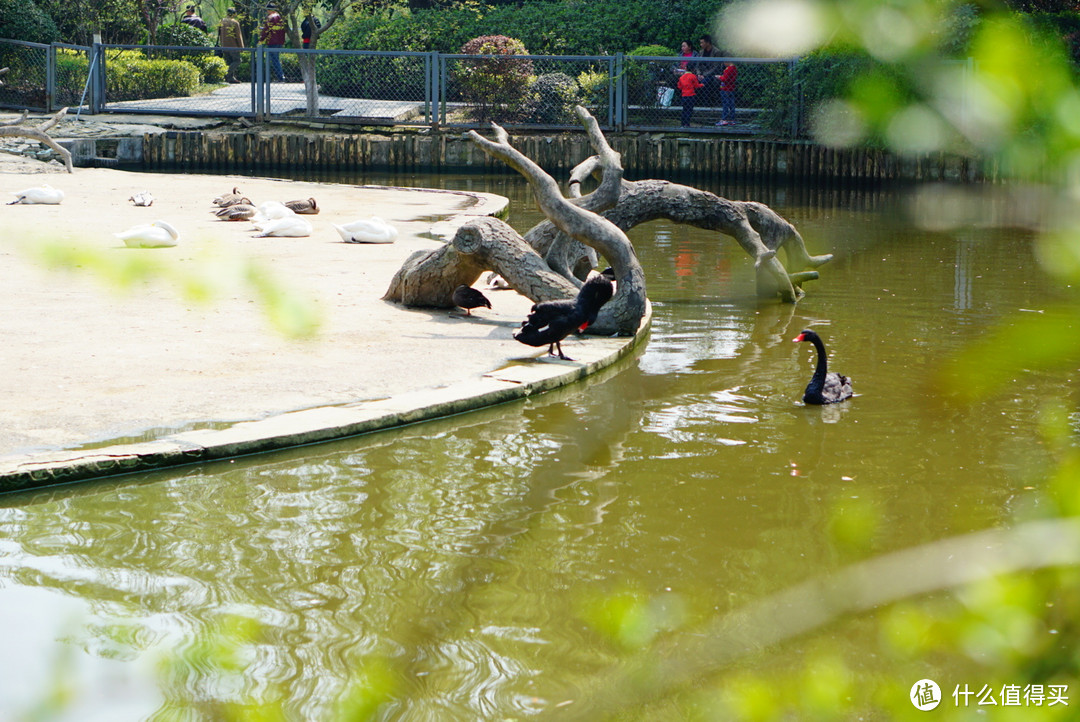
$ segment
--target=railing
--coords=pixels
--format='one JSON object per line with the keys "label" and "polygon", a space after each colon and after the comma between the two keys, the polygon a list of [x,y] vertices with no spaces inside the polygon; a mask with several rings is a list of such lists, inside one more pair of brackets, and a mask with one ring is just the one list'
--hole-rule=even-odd
{"label": "railing", "polygon": [[[482,127],[492,120],[508,128],[567,129],[578,127],[574,105],[585,105],[605,130],[677,131],[687,133],[794,137],[803,132],[801,99],[795,76],[795,60],[613,56],[513,56],[264,48],[225,48],[98,44],[88,47],[0,40],[0,67],[11,68],[0,80],[0,107],[50,111],[66,105],[87,113],[142,113],[159,115],[245,117],[257,120],[290,119],[326,123]],[[676,81],[687,69],[706,79],[690,110],[685,110]],[[717,80],[729,62],[737,67],[734,85]]]}

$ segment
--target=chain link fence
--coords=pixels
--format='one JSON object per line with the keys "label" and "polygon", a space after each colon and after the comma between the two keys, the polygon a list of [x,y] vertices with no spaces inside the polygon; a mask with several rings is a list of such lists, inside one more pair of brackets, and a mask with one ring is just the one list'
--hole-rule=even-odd
{"label": "chain link fence", "polygon": [[[604,129],[794,137],[802,131],[802,107],[794,70],[796,60],[609,56],[520,56],[293,49],[96,45],[91,48],[0,40],[0,67],[10,67],[0,88],[0,106],[38,110],[84,106],[91,112],[115,112],[197,116],[202,115],[385,125],[437,125],[478,129],[493,121],[511,128],[566,129],[579,127],[573,107],[586,106]],[[685,109],[678,79],[690,73],[704,82]]]}
{"label": "chain link fence", "polygon": [[2,40],[0,44],[0,101],[0,107],[44,111],[51,105],[48,90],[51,85],[48,78],[51,66],[49,59],[52,46],[18,41]]}
{"label": "chain link fence", "polygon": [[471,55],[439,55],[440,121],[444,126],[481,127],[492,121],[508,126],[540,128],[559,128],[580,126],[573,109],[577,105],[584,105],[605,128],[614,126],[613,103],[616,76],[615,57]]}
{"label": "chain link fence", "polygon": [[[669,130],[681,127],[689,130],[758,135],[789,136],[797,131],[800,106],[795,81],[793,60],[766,60],[739,58],[684,58],[626,56],[624,68],[626,107],[625,126],[645,130]],[[684,102],[680,80],[689,73],[702,85],[683,80],[695,90],[691,102]]]}

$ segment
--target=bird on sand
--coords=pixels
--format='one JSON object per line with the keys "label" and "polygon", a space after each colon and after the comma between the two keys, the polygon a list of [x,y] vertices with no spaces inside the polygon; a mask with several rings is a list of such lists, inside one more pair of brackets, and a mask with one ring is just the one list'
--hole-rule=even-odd
{"label": "bird on sand", "polygon": [[172,247],[178,244],[179,234],[173,226],[163,220],[157,220],[149,224],[135,226],[119,233],[113,234],[124,242],[126,246],[133,248],[155,248]]}
{"label": "bird on sand", "polygon": [[398,238],[398,232],[396,228],[380,218],[373,216],[368,219],[363,219],[342,225],[333,224],[345,243],[392,243]]}
{"label": "bird on sand", "polygon": [[222,194],[213,200],[213,204],[222,207],[244,203],[249,205],[253,205],[251,200],[242,195],[238,188],[234,187],[231,193]]}
{"label": "bird on sand", "polygon": [[285,217],[295,215],[295,212],[283,203],[276,201],[267,201],[258,205],[256,214],[251,219],[256,222],[285,218]]}
{"label": "bird on sand", "polygon": [[510,290],[511,288],[510,284],[499,274],[495,272],[489,272],[485,277],[485,283],[488,289],[493,290]]}
{"label": "bird on sand", "polygon": [[466,310],[466,315],[471,315],[471,309],[482,307],[491,308],[491,304],[488,298],[478,290],[466,285],[459,285],[454,291],[452,295],[452,299],[455,305]]}
{"label": "bird on sand", "polygon": [[521,343],[538,347],[548,343],[549,347],[548,355],[565,360],[572,360],[563,353],[560,342],[571,333],[583,331],[596,320],[599,310],[613,295],[613,284],[609,278],[599,273],[592,273],[580,289],[575,300],[566,299],[542,302],[534,305],[521,327],[514,332],[513,337]]}
{"label": "bird on sand", "polygon": [[300,214],[318,214],[320,210],[314,197],[306,199],[287,201],[283,204],[295,213]]}
{"label": "bird on sand", "polygon": [[804,393],[803,400],[806,404],[822,405],[840,402],[852,397],[853,393],[851,381],[849,377],[833,372],[827,372],[827,359],[824,345],[818,334],[811,330],[803,330],[792,342],[811,342],[817,351],[817,362],[814,374]]}
{"label": "bird on sand", "polygon": [[290,212],[289,216],[259,221],[252,221],[258,232],[255,237],[306,237],[312,234],[312,226],[308,221]]}
{"label": "bird on sand", "polygon": [[23,204],[46,204],[53,205],[60,204],[64,198],[64,192],[44,183],[40,186],[12,193],[17,197],[14,201],[9,202],[8,205]]}
{"label": "bird on sand", "polygon": [[149,191],[142,191],[131,196],[128,200],[138,207],[148,207],[152,205],[155,199]]}
{"label": "bird on sand", "polygon": [[226,221],[231,221],[250,220],[255,216],[257,209],[251,205],[241,203],[239,204],[224,207],[214,212],[217,217]]}

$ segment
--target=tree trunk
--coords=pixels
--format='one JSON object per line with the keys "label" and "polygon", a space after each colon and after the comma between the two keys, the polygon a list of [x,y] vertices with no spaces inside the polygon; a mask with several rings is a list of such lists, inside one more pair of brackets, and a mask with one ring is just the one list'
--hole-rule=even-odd
{"label": "tree trunk", "polygon": [[47,131],[57,124],[66,115],[68,108],[65,107],[48,119],[34,128],[21,127],[21,123],[27,120],[28,114],[24,110],[18,119],[0,123],[0,138],[7,137],[26,137],[39,141],[58,153],[64,161],[68,173],[73,173],[71,153],[60,145],[48,135]]}
{"label": "tree trunk", "polygon": [[413,253],[396,273],[383,299],[411,306],[450,308],[454,306],[451,294],[460,285],[472,285],[485,270],[494,269],[516,290],[536,302],[572,297],[576,294],[575,286],[550,269],[541,258],[512,227],[497,218],[477,218],[462,225],[449,243],[438,249]]}

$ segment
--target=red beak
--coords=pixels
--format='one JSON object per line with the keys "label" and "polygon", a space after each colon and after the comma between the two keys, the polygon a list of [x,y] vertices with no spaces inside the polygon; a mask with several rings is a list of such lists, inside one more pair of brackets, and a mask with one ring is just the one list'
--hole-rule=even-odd
{"label": "red beak", "polygon": [[804,334],[800,333],[796,338],[792,339],[792,342],[801,342],[805,340],[804,338]]}

